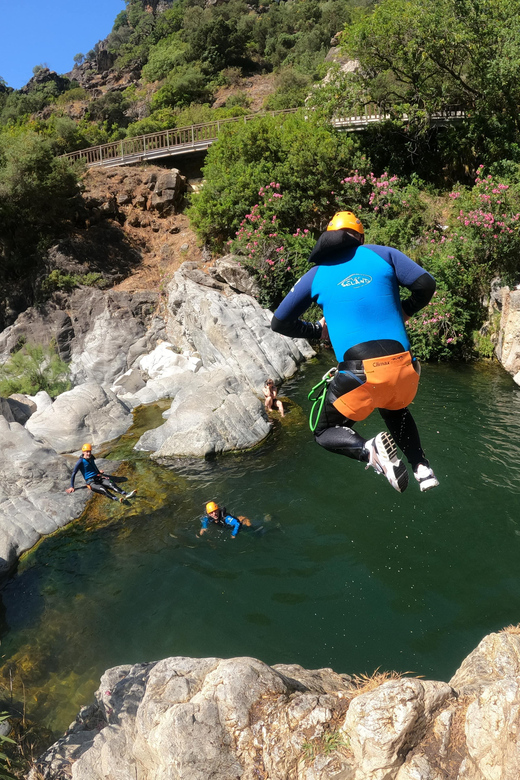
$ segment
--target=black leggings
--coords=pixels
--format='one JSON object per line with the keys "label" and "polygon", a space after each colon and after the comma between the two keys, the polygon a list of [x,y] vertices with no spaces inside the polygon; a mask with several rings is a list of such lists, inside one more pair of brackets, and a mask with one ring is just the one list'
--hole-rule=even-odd
{"label": "black leggings", "polygon": [[114,483],[112,481],[109,476],[99,475],[93,479],[88,481],[88,485],[92,491],[106,496],[113,500],[120,500],[109,491],[112,490],[122,495],[126,495],[126,493]]}

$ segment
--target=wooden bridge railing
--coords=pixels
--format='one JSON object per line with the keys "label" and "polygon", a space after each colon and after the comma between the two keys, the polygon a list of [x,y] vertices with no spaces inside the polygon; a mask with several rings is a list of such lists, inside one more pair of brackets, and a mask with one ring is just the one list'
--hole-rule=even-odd
{"label": "wooden bridge railing", "polygon": [[[217,120],[211,122],[192,125],[124,139],[111,143],[92,147],[67,154],[62,157],[73,161],[85,159],[88,167],[107,167],[134,163],[166,156],[184,154],[194,151],[207,149],[217,137],[221,127],[228,124],[242,122],[246,123],[263,115],[258,113],[244,116]],[[353,131],[362,130],[369,124],[390,119],[390,114],[382,114],[376,105],[368,105],[357,115],[334,119],[333,124],[335,128]],[[464,119],[466,113],[458,108],[449,108],[430,116],[430,123],[435,124],[443,124]],[[271,116],[295,113],[297,109],[267,112]],[[404,115],[402,120],[407,121],[408,117]]]}

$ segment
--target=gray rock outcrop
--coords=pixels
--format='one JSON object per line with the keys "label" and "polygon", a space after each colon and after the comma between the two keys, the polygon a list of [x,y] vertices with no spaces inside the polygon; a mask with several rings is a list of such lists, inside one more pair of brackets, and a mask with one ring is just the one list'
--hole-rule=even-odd
{"label": "gray rock outcrop", "polygon": [[506,370],[512,374],[516,383],[520,385],[520,290],[511,290],[507,287],[502,287],[499,296],[495,293],[491,301],[492,308],[500,310],[500,325],[498,341],[495,350],[498,358]]}
{"label": "gray rock outcrop", "polygon": [[26,428],[38,441],[46,443],[59,453],[68,453],[80,450],[85,440],[96,446],[120,436],[129,428],[133,420],[131,410],[109,390],[105,390],[98,384],[92,382],[79,385],[58,396],[52,404],[41,411],[35,412],[26,423]]}
{"label": "gray rock outcrop", "polygon": [[135,447],[139,450],[152,451],[152,459],[162,462],[185,455],[202,457],[227,451],[251,448],[270,433],[270,424],[265,415],[263,403],[228,369],[216,369],[193,376],[179,375],[175,385],[175,398],[167,414],[168,418],[165,424],[144,434]]}
{"label": "gray rock outcrop", "polygon": [[[299,363],[313,355],[314,351],[306,341],[288,339],[270,330],[271,314],[262,308],[253,297],[243,294],[205,274],[194,263],[185,263],[174,276],[169,288],[168,314],[166,329],[169,341],[179,349],[200,357],[203,368],[194,376],[171,375],[162,380],[161,391],[174,399],[166,424],[143,435],[135,448],[151,452],[154,459],[162,461],[184,456],[203,457],[217,453],[253,447],[266,437],[271,429],[261,399],[264,380],[270,376],[279,384],[295,373]],[[238,277],[244,270],[235,262]],[[228,257],[225,268],[230,268],[233,261]],[[144,388],[136,394],[143,397]]]}
{"label": "gray rock outcrop", "polygon": [[489,634],[465,661],[449,683],[411,678],[394,678],[380,684],[324,669],[310,671],[296,665],[267,665],[253,658],[217,659],[168,658],[159,662],[112,668],[103,675],[94,704],[83,708],[68,732],[41,757],[29,778],[35,780],[37,770],[45,780],[129,780],[135,777],[139,780],[257,780],[262,777],[271,780],[516,780],[520,775],[520,736],[518,725],[520,706],[520,627],[511,627],[500,634]]}
{"label": "gray rock outcrop", "polygon": [[75,491],[71,496],[65,493],[71,470],[70,465],[49,446],[35,440],[29,431],[17,422],[10,422],[0,414],[0,516],[2,520],[0,538],[0,574],[4,575],[10,570],[20,555],[38,542],[42,535],[49,534],[71,521],[81,513],[88,496],[87,489]]}
{"label": "gray rock outcrop", "polygon": [[259,392],[268,375],[278,383],[295,374],[299,363],[313,355],[314,351],[306,341],[289,339],[270,330],[271,313],[264,309],[250,296],[223,290],[204,287],[200,279],[200,271],[186,262],[174,276],[169,288],[167,329],[168,339],[181,348],[186,348],[199,353],[205,368],[228,367],[254,390]]}
{"label": "gray rock outcrop", "polygon": [[130,368],[135,359],[153,348],[163,323],[154,318],[158,297],[154,292],[132,294],[116,291],[105,293],[98,289],[87,288],[75,290],[67,301],[67,311],[59,310],[55,304],[49,303],[37,309],[32,307],[18,317],[15,323],[0,334],[0,362],[4,362],[20,343],[27,342],[48,346],[52,341],[56,344],[60,357],[70,364],[71,378],[74,384],[93,382],[109,387],[118,376]]}

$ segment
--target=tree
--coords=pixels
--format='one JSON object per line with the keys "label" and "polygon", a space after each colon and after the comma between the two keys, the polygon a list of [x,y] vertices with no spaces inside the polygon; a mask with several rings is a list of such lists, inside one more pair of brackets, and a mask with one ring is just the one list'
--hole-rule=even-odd
{"label": "tree", "polygon": [[64,159],[55,158],[52,142],[28,130],[0,134],[0,257],[2,261],[0,268],[0,279],[22,278],[37,260],[37,248],[42,249],[50,239],[56,235],[73,215],[75,207],[73,198],[78,192],[78,177]]}
{"label": "tree", "polygon": [[286,229],[293,232],[299,228],[322,229],[329,216],[331,190],[341,177],[353,168],[362,167],[363,162],[357,152],[357,140],[350,135],[337,133],[327,124],[319,124],[298,114],[282,117],[265,116],[244,124],[237,123],[222,130],[218,140],[209,150],[204,170],[205,186],[193,201],[190,213],[199,235],[205,240],[220,245],[235,234],[244,216],[257,201],[259,190],[270,182],[279,183],[285,195],[277,217]]}
{"label": "tree", "polygon": [[70,389],[70,383],[68,379],[69,368],[59,357],[54,347],[45,348],[37,345],[26,344],[16,352],[0,368],[0,395],[6,397],[14,393],[21,393],[33,395],[42,390],[48,392],[51,397],[55,397],[61,393]]}
{"label": "tree", "polygon": [[430,114],[455,104],[466,110],[466,123],[460,134],[469,138],[476,151],[491,160],[517,153],[515,145],[520,141],[520,116],[517,108],[520,103],[520,0],[452,0],[383,0],[373,11],[345,29],[342,40],[345,51],[361,63],[358,72],[349,79],[353,94],[364,94],[367,101],[374,101],[398,119],[405,113],[412,116],[411,132],[425,132]]}

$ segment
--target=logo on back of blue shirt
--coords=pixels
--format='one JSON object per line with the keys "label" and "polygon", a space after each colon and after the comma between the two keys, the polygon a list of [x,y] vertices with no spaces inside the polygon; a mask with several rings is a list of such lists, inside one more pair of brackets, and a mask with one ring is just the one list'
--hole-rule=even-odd
{"label": "logo on back of blue shirt", "polygon": [[362,274],[352,274],[340,282],[339,281],[338,286],[347,287],[359,287],[367,285],[371,283],[372,277]]}

